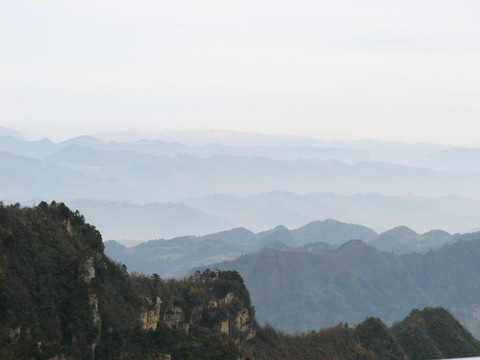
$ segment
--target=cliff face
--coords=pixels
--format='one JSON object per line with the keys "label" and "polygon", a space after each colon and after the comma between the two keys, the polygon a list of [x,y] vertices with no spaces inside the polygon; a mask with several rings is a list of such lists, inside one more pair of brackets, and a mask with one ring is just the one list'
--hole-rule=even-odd
{"label": "cliff face", "polygon": [[[102,313],[100,296],[101,292],[96,281],[96,268],[101,263],[106,267],[101,237],[94,227],[85,223],[83,217],[77,213],[73,213],[63,204],[51,204],[41,203],[37,208],[22,208],[18,206],[0,207],[0,272],[3,278],[0,287],[0,334],[12,334],[0,342],[4,354],[0,354],[0,358],[45,358],[64,353],[67,346],[72,357],[76,358],[94,356],[102,334]],[[13,349],[13,354],[9,354],[8,349]]]}
{"label": "cliff face", "polygon": [[[149,297],[145,298],[148,304],[140,311],[140,321],[143,330],[155,330],[158,326],[165,325],[171,329],[181,329],[188,334],[191,326],[206,325],[222,334],[229,335],[237,342],[241,340],[248,340],[255,336],[255,325],[253,308],[249,306],[249,297],[242,298],[242,294],[236,291],[232,285],[232,290],[224,296],[218,288],[225,287],[226,282],[236,279],[239,283],[241,279],[236,273],[209,271],[203,273],[197,272],[182,282],[188,289],[187,299],[176,298],[173,303],[169,301],[163,301],[159,295],[154,302]],[[243,296],[248,295],[244,292]]]}
{"label": "cliff face", "polygon": [[[125,267],[111,261],[103,253],[103,244],[100,235],[93,226],[86,224],[82,216],[72,212],[62,204],[41,204],[34,208],[22,208],[18,206],[0,206],[0,359],[48,359],[56,356],[72,359],[134,358],[138,355],[164,357],[172,355],[179,357],[185,350],[179,345],[196,339],[196,349],[187,350],[191,353],[204,351],[207,345],[225,356],[235,358],[240,344],[254,335],[254,314],[247,291],[238,273],[211,271],[200,273],[182,281],[164,281],[157,276],[129,275]],[[140,345],[147,340],[150,344],[147,349]]]}

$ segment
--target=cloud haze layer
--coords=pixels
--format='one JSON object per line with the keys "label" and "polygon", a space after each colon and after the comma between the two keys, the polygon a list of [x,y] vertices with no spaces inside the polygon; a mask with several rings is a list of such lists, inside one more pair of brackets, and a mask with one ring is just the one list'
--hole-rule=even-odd
{"label": "cloud haze layer", "polygon": [[199,1],[101,1],[66,2],[62,1],[10,1],[0,3],[0,125],[29,130],[34,133],[55,138],[133,127],[151,129],[199,130],[212,128],[269,133],[282,133],[344,139],[373,138],[388,140],[424,141],[475,146],[480,112],[480,23],[480,4],[476,1],[360,1],[346,0],[331,2],[262,0],[237,2]]}

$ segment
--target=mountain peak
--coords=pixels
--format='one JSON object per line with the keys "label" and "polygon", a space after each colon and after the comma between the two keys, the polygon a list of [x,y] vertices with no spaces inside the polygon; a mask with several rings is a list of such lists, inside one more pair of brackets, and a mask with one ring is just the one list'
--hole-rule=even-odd
{"label": "mountain peak", "polygon": [[343,244],[338,247],[336,252],[338,252],[349,249],[374,249],[373,247],[367,244],[363,241],[359,239],[353,239]]}
{"label": "mountain peak", "polygon": [[398,237],[411,236],[415,236],[420,235],[407,226],[403,225],[401,225],[386,231],[381,234],[380,235],[380,236],[387,235],[392,236],[398,238]]}
{"label": "mountain peak", "polygon": [[292,234],[297,242],[300,244],[319,242],[323,242],[331,244],[341,244],[352,239],[361,239],[367,242],[373,239],[378,235],[374,230],[364,226],[344,223],[333,219],[328,219],[324,221],[313,221],[304,226],[294,230],[292,230]]}

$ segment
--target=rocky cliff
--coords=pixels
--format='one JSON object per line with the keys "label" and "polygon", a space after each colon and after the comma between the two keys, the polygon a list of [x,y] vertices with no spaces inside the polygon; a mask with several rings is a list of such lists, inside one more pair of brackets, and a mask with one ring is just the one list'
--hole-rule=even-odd
{"label": "rocky cliff", "polygon": [[[180,281],[165,281],[156,275],[128,274],[126,267],[109,260],[103,253],[103,243],[99,233],[93,226],[86,224],[82,216],[69,210],[64,204],[41,204],[34,208],[23,208],[17,205],[0,207],[0,359],[48,359],[56,357],[71,359],[136,358],[140,356],[182,357],[185,352],[209,354],[213,351],[223,356],[236,358],[239,346],[255,334],[254,312],[242,278],[235,272],[206,271]],[[190,344],[193,348],[182,348],[181,344]],[[148,348],[140,345],[149,342]]]}

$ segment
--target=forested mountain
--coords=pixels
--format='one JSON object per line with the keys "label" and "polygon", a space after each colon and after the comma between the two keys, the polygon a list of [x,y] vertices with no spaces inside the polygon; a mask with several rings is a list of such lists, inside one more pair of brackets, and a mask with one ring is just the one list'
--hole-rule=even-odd
{"label": "forested mountain", "polygon": [[[85,359],[226,359],[263,360],[277,358],[292,359],[331,359],[335,358],[373,360],[384,358],[407,360],[449,356],[471,356],[480,354],[480,344],[446,310],[439,308],[412,311],[409,317],[391,328],[386,327],[379,318],[369,318],[353,328],[344,323],[306,335],[298,336],[286,335],[268,326],[262,328],[256,324],[253,309],[250,304],[249,294],[237,272],[209,270],[178,281],[164,281],[157,275],[128,274],[125,266],[110,260],[104,255],[101,236],[94,226],[87,224],[78,212],[72,212],[63,204],[41,202],[36,208],[23,208],[18,205],[0,206],[0,358],[8,360]],[[246,232],[240,229],[236,235]]]}
{"label": "forested mountain", "polygon": [[480,336],[480,288],[477,281],[480,276],[480,237],[477,233],[476,240],[462,240],[424,254],[408,254],[400,256],[381,252],[359,240],[351,241],[331,251],[285,251],[265,249],[255,254],[245,255],[231,261],[211,265],[222,270],[235,269],[242,275],[251,294],[260,321],[268,321],[278,328],[288,331],[308,331],[323,326],[330,326],[342,321],[357,323],[373,313],[389,324],[406,315],[411,308],[429,306],[445,306],[475,334]]}
{"label": "forested mountain", "polygon": [[[255,347],[255,358],[260,359],[286,359],[290,360],[305,359],[388,359],[395,360],[414,359],[418,360],[451,358],[458,357],[469,357],[477,355],[479,350],[479,342],[474,339],[449,312],[441,308],[426,308],[421,311],[415,309],[403,321],[395,323],[393,327],[389,328],[378,318],[369,317],[355,327],[351,328],[345,323],[304,336],[290,336],[276,332],[270,327],[259,330],[253,342],[260,345]],[[452,338],[457,340],[453,343],[449,343]]]}

